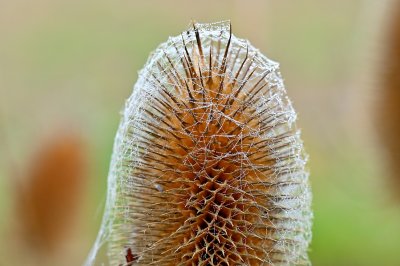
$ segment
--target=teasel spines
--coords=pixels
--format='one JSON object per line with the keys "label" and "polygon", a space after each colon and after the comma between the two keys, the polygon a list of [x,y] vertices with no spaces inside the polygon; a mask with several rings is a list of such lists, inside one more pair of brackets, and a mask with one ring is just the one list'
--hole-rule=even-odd
{"label": "teasel spines", "polygon": [[132,95],[128,100],[117,136],[109,180],[110,189],[106,216],[101,239],[108,242],[108,254],[111,265],[308,265],[307,249],[310,239],[310,192],[308,184],[308,173],[304,170],[306,159],[298,131],[295,126],[296,113],[287,97],[279,71],[278,64],[268,59],[246,41],[236,38],[232,33],[230,25],[225,22],[213,24],[195,24],[180,36],[171,38],[154,52],[140,73]]}

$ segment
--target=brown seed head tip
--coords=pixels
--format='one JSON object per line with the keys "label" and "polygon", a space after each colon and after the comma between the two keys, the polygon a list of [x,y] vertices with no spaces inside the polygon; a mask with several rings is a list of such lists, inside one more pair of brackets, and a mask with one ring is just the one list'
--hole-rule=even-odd
{"label": "brown seed head tip", "polygon": [[306,157],[298,131],[295,126],[296,114],[287,96],[277,63],[268,59],[246,41],[235,37],[230,30],[230,22],[208,24],[193,24],[188,30],[160,45],[148,60],[142,71],[126,106],[116,139],[109,178],[108,197],[103,224],[96,243],[86,265],[93,265],[100,247],[106,247],[109,261],[103,263],[111,265],[127,264],[126,247],[136,257],[128,263],[136,265],[309,265],[307,250],[311,235],[311,198],[308,180],[308,174],[305,170]]}

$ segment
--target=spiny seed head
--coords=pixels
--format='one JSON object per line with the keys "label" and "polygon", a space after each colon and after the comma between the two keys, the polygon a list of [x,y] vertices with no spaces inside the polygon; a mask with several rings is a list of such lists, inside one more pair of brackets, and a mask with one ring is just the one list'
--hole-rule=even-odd
{"label": "spiny seed head", "polygon": [[298,132],[295,127],[296,113],[287,97],[277,64],[267,58],[245,40],[239,39],[232,34],[230,24],[224,22],[212,24],[194,24],[188,30],[160,45],[151,56],[141,72],[132,94],[127,102],[116,139],[109,178],[107,204],[102,228],[92,253],[88,260],[88,265],[95,263],[98,250],[102,247],[106,249],[109,265],[309,265],[307,250],[310,239],[311,218],[308,173],[304,170],[306,159]]}

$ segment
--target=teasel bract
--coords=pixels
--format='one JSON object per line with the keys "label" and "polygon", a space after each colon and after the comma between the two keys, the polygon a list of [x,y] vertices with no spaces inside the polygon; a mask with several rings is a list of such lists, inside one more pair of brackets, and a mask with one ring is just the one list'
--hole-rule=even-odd
{"label": "teasel bract", "polygon": [[[141,71],[133,92],[126,104],[121,123],[116,137],[108,182],[108,197],[102,226],[86,265],[291,265],[309,265],[307,250],[311,235],[311,195],[308,180],[308,174],[305,169],[306,157],[300,137],[295,125],[296,113],[287,97],[277,62],[270,61],[248,42],[233,36],[229,21],[209,24],[192,24],[188,30],[160,45],[150,57]],[[100,256],[106,252],[106,259]]]}

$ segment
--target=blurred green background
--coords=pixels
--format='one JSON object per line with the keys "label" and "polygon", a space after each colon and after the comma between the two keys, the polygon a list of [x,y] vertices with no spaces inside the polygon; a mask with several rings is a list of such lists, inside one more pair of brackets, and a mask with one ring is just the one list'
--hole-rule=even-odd
{"label": "blurred green background", "polygon": [[96,236],[105,199],[106,180],[114,137],[125,100],[130,94],[138,72],[145,62],[150,52],[171,35],[177,35],[187,27],[192,19],[201,22],[212,22],[230,19],[235,36],[248,39],[268,57],[281,63],[281,70],[290,97],[299,114],[299,125],[310,159],[309,166],[313,191],[314,227],[310,256],[314,265],[400,265],[400,204],[395,200],[390,188],[374,128],[374,104],[380,93],[376,75],[379,71],[380,57],[383,47],[380,35],[389,1],[356,0],[246,1],[235,0],[231,1],[154,1],[123,1],[0,0],[0,241],[0,265],[20,265],[18,256],[24,256],[24,251],[10,244],[15,221],[13,180],[20,169],[25,169],[35,151],[49,137],[66,128],[72,128],[83,136],[89,148],[90,171],[77,227],[71,241],[71,246],[58,259],[61,265],[80,265],[84,260]]}

